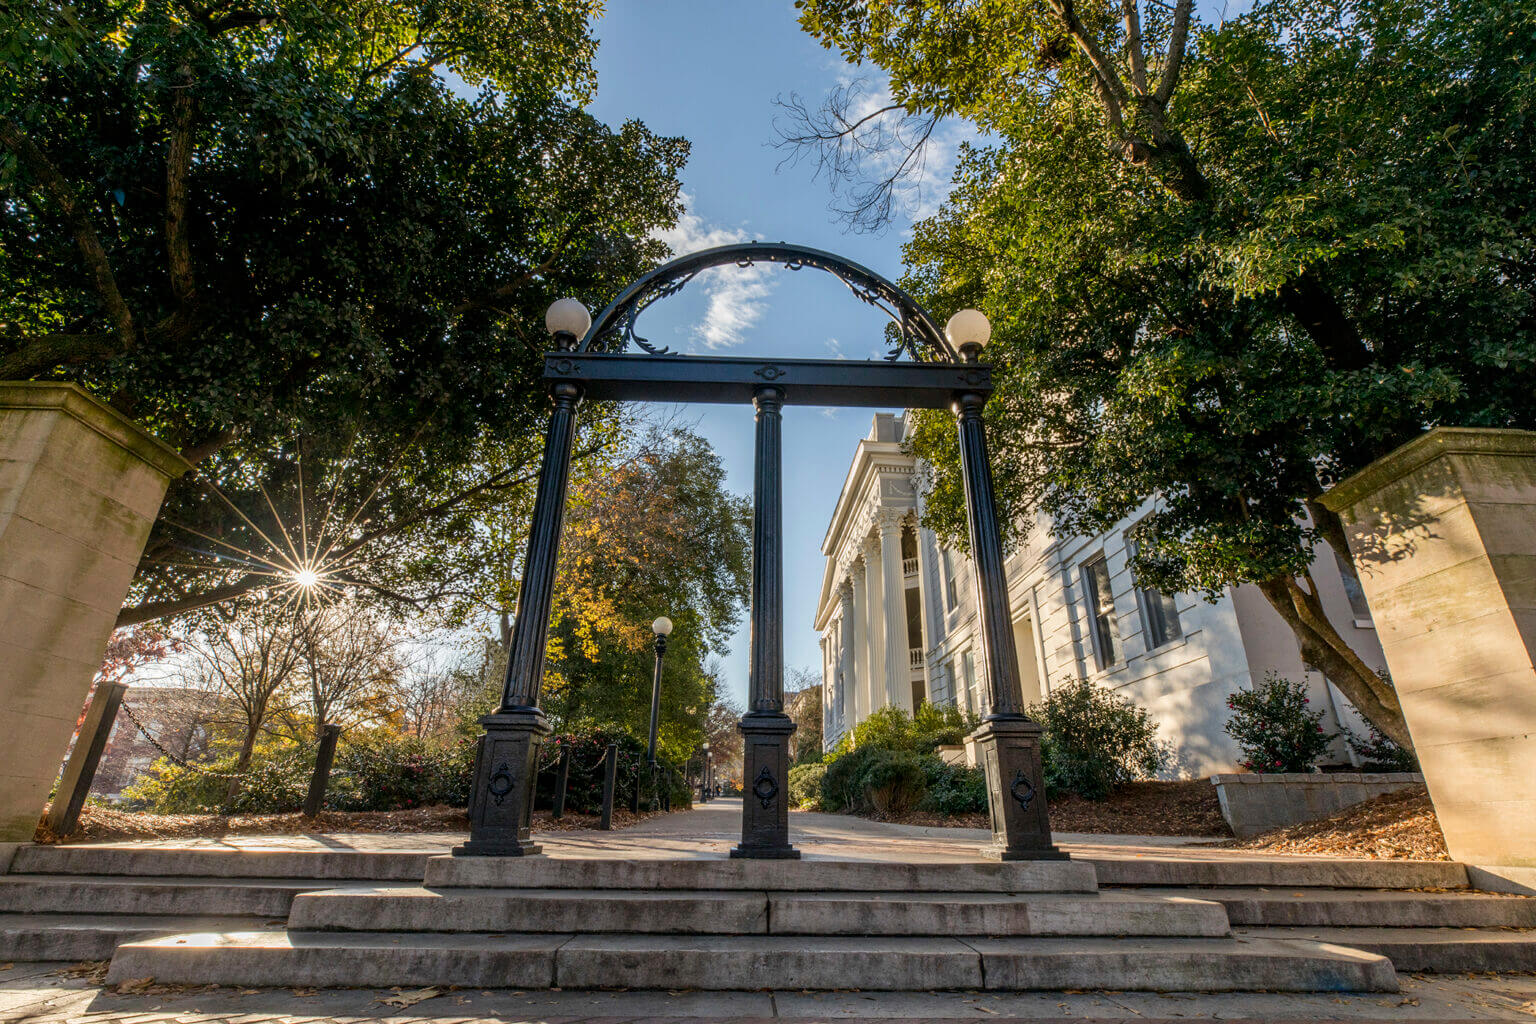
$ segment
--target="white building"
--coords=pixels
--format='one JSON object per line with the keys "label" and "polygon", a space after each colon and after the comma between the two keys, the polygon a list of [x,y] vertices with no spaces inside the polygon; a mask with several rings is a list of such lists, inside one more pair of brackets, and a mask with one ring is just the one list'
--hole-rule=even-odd
{"label": "white building", "polygon": [[[1324,710],[1324,728],[1335,732],[1341,722],[1362,733],[1364,723],[1333,686],[1303,663],[1293,634],[1255,587],[1233,587],[1212,603],[1194,594],[1165,595],[1137,587],[1129,570],[1129,530],[1153,506],[1151,502],[1099,537],[1053,538],[1043,516],[1005,562],[1024,697],[1031,704],[1064,682],[1083,677],[1111,688],[1150,712],[1175,753],[1170,776],[1188,777],[1233,770],[1240,754],[1225,730],[1227,695],[1261,681],[1269,671],[1309,684],[1313,707]],[[925,699],[984,714],[985,679],[979,653],[972,564],[966,556],[940,547],[931,531],[920,528],[915,459],[901,450],[906,417],[877,413],[870,434],[859,444],[821,548],[827,560],[815,621],[823,652],[824,741],[829,747],[873,710],[891,704],[910,710]],[[1362,594],[1341,572],[1331,549],[1321,548],[1313,573],[1329,616],[1368,665],[1385,665]],[[1350,756],[1341,741],[1335,751],[1339,762]]]}

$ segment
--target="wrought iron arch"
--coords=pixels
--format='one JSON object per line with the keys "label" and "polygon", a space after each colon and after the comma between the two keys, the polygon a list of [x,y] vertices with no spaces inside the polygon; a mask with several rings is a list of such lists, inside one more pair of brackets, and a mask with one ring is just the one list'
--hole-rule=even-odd
{"label": "wrought iron arch", "polygon": [[790,243],[749,242],[711,248],[677,258],[638,278],[597,316],[576,351],[616,351],[631,342],[652,355],[672,354],[669,348],[654,345],[635,331],[636,318],[655,301],[678,293],[703,270],[726,265],[749,267],[759,263],[777,263],[794,272],[808,266],[822,270],[838,278],[858,299],[884,312],[896,327],[896,339],[886,359],[898,361],[904,353],[919,361],[959,362],[959,356],[934,318],[905,290],[867,268],[829,252]]}

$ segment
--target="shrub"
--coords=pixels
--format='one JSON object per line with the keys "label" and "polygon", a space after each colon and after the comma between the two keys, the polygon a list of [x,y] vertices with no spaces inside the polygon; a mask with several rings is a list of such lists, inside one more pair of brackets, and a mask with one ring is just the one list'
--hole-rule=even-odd
{"label": "shrub", "polygon": [[902,813],[914,807],[925,795],[927,780],[922,757],[911,751],[897,751],[874,749],[868,759],[861,776],[862,797],[866,805],[881,813]]}
{"label": "shrub", "polygon": [[[596,814],[601,812],[604,754],[610,742],[618,746],[615,806],[628,807],[633,789],[639,784],[642,807],[648,805],[651,794],[649,772],[644,763],[645,748],[641,742],[626,733],[598,730],[581,734],[568,733],[553,735],[544,745],[541,757],[542,766],[537,779],[535,806],[541,808],[552,807],[560,750],[570,749],[570,757],[565,809],[573,813]],[[689,798],[686,785],[674,779],[670,788],[674,806],[688,806]]]}
{"label": "shrub", "polygon": [[163,757],[156,760],[129,784],[122,793],[124,809],[162,814],[275,813],[297,810],[305,797],[313,767],[313,750],[297,750],[289,744],[269,742],[258,745],[240,779],[241,784],[233,802],[227,799],[229,783],[237,761],[237,751],[232,744],[221,744],[213,757],[193,767],[185,767]]}
{"label": "shrub", "polygon": [[1230,695],[1226,704],[1233,712],[1224,729],[1238,742],[1244,756],[1242,766],[1253,772],[1309,772],[1337,735],[1324,732],[1321,724],[1322,712],[1310,711],[1305,687],[1271,672],[1258,687]]}
{"label": "shrub", "polygon": [[1401,747],[1367,723],[1368,735],[1364,738],[1346,726],[1342,726],[1344,738],[1348,746],[1361,760],[1361,770],[1377,772],[1419,772],[1419,765],[1414,753]]}
{"label": "shrub", "polygon": [[467,808],[477,744],[464,740],[443,744],[377,729],[353,731],[339,748],[326,801],[327,808],[344,811],[387,811],[442,804]]}
{"label": "shrub", "polygon": [[1044,729],[1042,753],[1048,795],[1071,792],[1090,800],[1103,800],[1116,785],[1153,775],[1168,763],[1168,749],[1156,739],[1157,727],[1147,712],[1105,688],[1082,679],[1054,688],[1046,699],[1029,710]]}
{"label": "shrub", "polygon": [[958,765],[949,764],[937,756],[929,756],[922,759],[926,778],[926,793],[917,805],[918,809],[945,815],[954,815],[986,811],[988,803],[985,775],[981,769],[962,764]]}
{"label": "shrub", "polygon": [[833,812],[855,812],[864,809],[864,798],[862,788],[862,777],[864,769],[880,747],[861,747],[837,756],[827,763],[821,784],[821,805],[823,810]]}
{"label": "shrub", "polygon": [[[940,706],[924,702],[911,717],[901,707],[889,706],[878,709],[853,728],[851,745],[855,750],[873,747],[896,751],[910,751],[922,754],[932,753],[939,745],[959,743],[975,724],[953,706]],[[847,746],[841,745],[835,753],[846,752]]]}
{"label": "shrub", "polygon": [[798,764],[790,768],[788,778],[788,796],[792,805],[802,809],[816,809],[820,806],[821,784],[828,769],[827,765],[820,763]]}

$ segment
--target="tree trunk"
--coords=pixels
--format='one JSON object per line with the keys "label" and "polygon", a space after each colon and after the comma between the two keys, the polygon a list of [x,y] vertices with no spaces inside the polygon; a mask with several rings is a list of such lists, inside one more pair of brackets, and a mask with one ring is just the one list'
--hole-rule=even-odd
{"label": "tree trunk", "polygon": [[260,721],[248,722],[246,731],[234,770],[235,778],[230,779],[226,794],[226,802],[231,804],[239,793],[241,780],[240,776],[248,766],[253,754],[255,740],[260,728]]}
{"label": "tree trunk", "polygon": [[1259,589],[1296,636],[1304,660],[1324,674],[1380,733],[1410,752],[1414,748],[1397,696],[1391,685],[1362,661],[1329,621],[1313,588],[1304,588],[1296,578],[1282,576],[1258,583]]}

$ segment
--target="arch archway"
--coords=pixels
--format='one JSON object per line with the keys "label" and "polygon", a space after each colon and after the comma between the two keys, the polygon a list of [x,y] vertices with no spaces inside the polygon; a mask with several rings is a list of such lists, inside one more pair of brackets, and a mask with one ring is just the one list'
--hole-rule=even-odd
{"label": "arch archway", "polygon": [[637,278],[598,315],[576,348],[576,352],[613,352],[631,344],[652,355],[675,354],[664,346],[655,346],[634,330],[639,315],[656,301],[678,293],[701,272],[722,266],[752,267],[760,263],[778,264],[791,272],[813,267],[839,279],[855,297],[885,314],[896,328],[895,341],[886,359],[896,361],[904,354],[915,360],[959,362],[960,357],[935,319],[905,290],[866,267],[829,252],[790,243],[749,242],[711,248],[677,258]]}
{"label": "arch archway", "polygon": [[[987,780],[994,843],[982,852],[1006,860],[1064,858],[1051,842],[1040,759],[1040,727],[1025,717],[982,414],[991,389],[990,370],[978,360],[988,327],[979,312],[968,319],[986,330],[957,347],[913,297],[880,275],[831,253],[785,243],[749,243],[712,249],[678,258],[637,279],[582,330],[586,313],[564,299],[551,310],[555,350],[546,355],[544,376],[553,399],[500,708],[485,718],[470,806],[471,837],[455,855],[522,856],[540,852],[529,831],[539,749],[551,730],[538,706],[578,405],[585,397],[641,401],[751,402],[756,410],[749,688],[748,710],[738,725],[745,739],[742,838],[732,857],[775,859],[799,857],[789,840],[787,792],[789,738],[796,728],[783,708],[783,632],[781,419],[783,406],[795,404],[953,409],[957,424],[990,710],[974,736]],[[650,304],[680,291],[702,271],[713,267],[773,262],[795,271],[809,266],[831,273],[896,324],[891,352],[884,361],[780,359],[678,355],[636,334],[635,321]],[[632,342],[643,354],[624,351]]]}

